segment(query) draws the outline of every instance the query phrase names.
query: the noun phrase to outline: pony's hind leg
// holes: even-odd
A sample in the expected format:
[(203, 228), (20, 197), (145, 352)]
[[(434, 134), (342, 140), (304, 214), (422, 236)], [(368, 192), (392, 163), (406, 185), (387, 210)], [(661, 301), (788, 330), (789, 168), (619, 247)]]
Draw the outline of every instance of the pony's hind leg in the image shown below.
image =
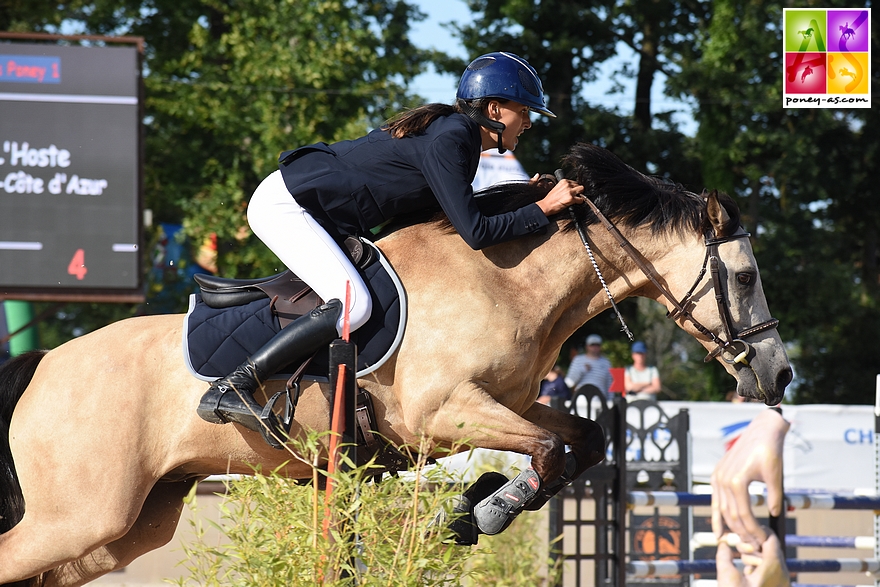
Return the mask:
[(169, 483), (157, 483), (146, 500), (139, 516), (132, 528), (122, 537), (96, 549), (82, 558), (62, 565), (44, 575), (41, 587), (73, 587), (82, 585), (105, 574), (125, 567), (141, 555), (161, 547), (171, 541), (177, 527), (183, 507), (183, 500), (194, 484), (193, 480)]
[[(13, 427), (12, 438), (22, 437), (22, 449), (16, 455), (20, 482), (25, 501), (25, 512), (19, 523), (0, 536), (0, 585), (33, 577), (62, 568), (57, 585), (77, 585), (85, 582), (66, 575), (68, 569), (75, 571), (77, 560), (87, 567), (101, 552), (96, 550), (129, 534), (138, 522), (153, 485), (149, 478), (118, 463), (101, 463), (108, 471), (99, 471), (96, 464), (85, 455), (97, 455), (97, 447), (91, 446), (75, 451), (81, 446), (69, 441), (60, 450), (58, 442), (53, 444), (55, 455), (37, 441), (36, 431), (28, 435), (28, 429)], [(35, 455), (44, 455), (42, 463)]]

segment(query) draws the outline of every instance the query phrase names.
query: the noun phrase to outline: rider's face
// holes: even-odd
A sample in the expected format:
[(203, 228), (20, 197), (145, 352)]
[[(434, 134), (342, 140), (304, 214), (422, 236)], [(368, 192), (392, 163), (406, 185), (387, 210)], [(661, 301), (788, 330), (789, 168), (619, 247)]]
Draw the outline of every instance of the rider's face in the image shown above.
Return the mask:
[[(495, 120), (505, 124), (505, 129), (502, 134), (502, 143), (505, 148), (510, 151), (514, 151), (518, 143), (519, 136), (526, 130), (531, 127), (530, 112), (530, 108), (522, 104), (516, 102), (510, 101), (503, 103), (494, 100), (489, 102), (488, 107), (488, 116), (491, 120)], [(497, 134), (491, 133), (495, 138), (495, 142), (492, 146), (497, 147)]]

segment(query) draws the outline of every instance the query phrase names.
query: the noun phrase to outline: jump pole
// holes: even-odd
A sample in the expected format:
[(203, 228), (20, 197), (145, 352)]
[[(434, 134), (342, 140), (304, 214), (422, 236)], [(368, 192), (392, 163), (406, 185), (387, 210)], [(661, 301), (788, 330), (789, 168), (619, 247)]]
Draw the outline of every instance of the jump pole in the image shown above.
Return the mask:
[[(824, 494), (794, 492), (785, 494), (785, 499), (789, 508), (794, 509), (851, 510), (880, 510), (880, 496), (845, 496), (828, 493)], [(698, 494), (682, 492), (647, 491), (630, 491), (627, 495), (627, 503), (632, 507), (649, 506), (660, 507), (664, 506), (683, 507), (693, 507), (710, 506), (712, 502), (712, 494)], [(766, 496), (758, 494), (751, 494), (751, 503), (753, 507), (766, 505)]]
[[(714, 573), (716, 569), (716, 561), (712, 559), (690, 561), (679, 560), (634, 561), (627, 564), (627, 575), (631, 577), (651, 577), (674, 576), (688, 574)], [(786, 559), (786, 565), (791, 573), (809, 572), (814, 573), (853, 572), (873, 574), (880, 572), (880, 561), (873, 559), (841, 558), (837, 559), (818, 559), (814, 560)], [(741, 562), (733, 561), (736, 565), (741, 566)]]
[[(872, 550), (875, 548), (875, 540), (873, 536), (808, 536), (788, 534), (785, 538), (788, 545), (794, 547), (844, 548)], [(718, 538), (711, 532), (695, 532), (691, 538), (692, 548), (713, 547), (717, 546), (719, 542)], [(723, 539), (731, 548), (740, 543), (740, 537), (735, 534), (726, 534)]]
[[(325, 513), (323, 523), (323, 531), (325, 539), (331, 539), (330, 526), (336, 523), (330, 507), (334, 485), (333, 475), (337, 472), (345, 473), (353, 470), (357, 462), (357, 449), (355, 435), (356, 399), (356, 347), (350, 340), (350, 313), (351, 293), (350, 282), (347, 282), (345, 300), (342, 337), (331, 342), (329, 346), (329, 378), (330, 388), (335, 391), (332, 396), (331, 415), (331, 430), (327, 469), (328, 473), (325, 494)], [(351, 576), (347, 571), (330, 569), (324, 576), (324, 581)]]

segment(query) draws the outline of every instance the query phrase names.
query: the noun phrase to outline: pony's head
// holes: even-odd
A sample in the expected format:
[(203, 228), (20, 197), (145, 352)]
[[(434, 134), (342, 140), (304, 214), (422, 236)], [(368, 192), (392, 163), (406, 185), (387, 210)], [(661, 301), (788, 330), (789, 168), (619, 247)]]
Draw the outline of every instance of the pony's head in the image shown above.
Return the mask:
[[(695, 254), (677, 256), (668, 269), (661, 271), (664, 284), (650, 276), (656, 269), (642, 250), (645, 263), (642, 270), (652, 283), (648, 295), (665, 305), (679, 326), (697, 338), (709, 351), (708, 360), (715, 357), (738, 382), (737, 390), (740, 395), (762, 400), (769, 405), (778, 404), (792, 376), (789, 361), (768, 308), (761, 284), (758, 268), (747, 233), (741, 228), (739, 208), (729, 195), (713, 191), (698, 195), (669, 180), (647, 176), (633, 169), (607, 150), (589, 144), (578, 144), (570, 152), (564, 161), (602, 215), (621, 228), (648, 228), (651, 235), (674, 234), (680, 237), (682, 251), (695, 248)], [(586, 204), (573, 208), (579, 223), (590, 226), (600, 221), (597, 215)], [(702, 257), (702, 270), (697, 261), (680, 261)]]

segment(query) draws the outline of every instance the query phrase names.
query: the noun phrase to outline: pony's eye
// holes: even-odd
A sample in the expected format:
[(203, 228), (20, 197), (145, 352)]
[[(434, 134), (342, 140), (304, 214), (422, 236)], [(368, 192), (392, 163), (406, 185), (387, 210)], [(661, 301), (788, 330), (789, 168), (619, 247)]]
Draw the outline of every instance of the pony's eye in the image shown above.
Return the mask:
[(744, 285), (751, 285), (754, 281), (754, 275), (750, 273), (738, 273), (736, 277), (739, 284)]

